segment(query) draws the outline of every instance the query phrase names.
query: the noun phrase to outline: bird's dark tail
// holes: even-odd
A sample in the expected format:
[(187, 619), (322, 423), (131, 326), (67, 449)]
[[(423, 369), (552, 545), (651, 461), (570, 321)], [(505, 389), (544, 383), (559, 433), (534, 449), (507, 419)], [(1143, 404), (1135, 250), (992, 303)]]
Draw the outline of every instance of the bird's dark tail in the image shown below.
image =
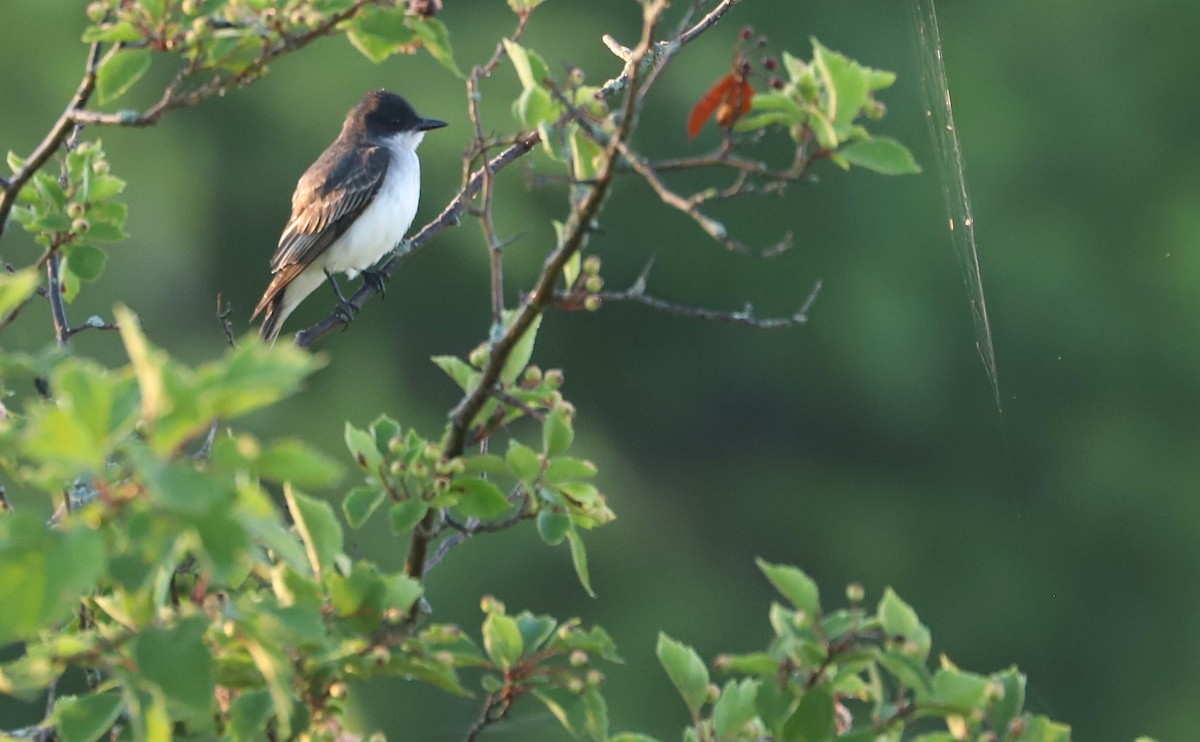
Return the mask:
[(259, 335), (266, 343), (274, 343), (282, 327), (283, 322), (287, 315), (282, 311), (283, 291), (279, 291), (266, 302), (259, 305), (254, 315), (262, 313), (264, 317), (259, 329)]

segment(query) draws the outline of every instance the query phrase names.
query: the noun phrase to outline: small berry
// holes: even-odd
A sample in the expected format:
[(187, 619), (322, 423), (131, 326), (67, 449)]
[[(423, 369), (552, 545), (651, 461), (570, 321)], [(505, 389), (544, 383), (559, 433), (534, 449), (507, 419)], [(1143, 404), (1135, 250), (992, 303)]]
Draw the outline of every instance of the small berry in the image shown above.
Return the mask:
[(593, 312), (599, 310), (602, 303), (600, 297), (593, 294), (586, 297), (584, 301), (584, 308), (588, 311)]
[(586, 680), (589, 687), (599, 687), (602, 683), (604, 679), (604, 674), (600, 671), (592, 668), (586, 675)]
[(92, 165), (93, 172), (99, 175), (105, 175), (110, 172), (111, 166), (107, 160), (98, 160)]
[(778, 69), (778, 62), (776, 58), (772, 56), (768, 56), (763, 59), (762, 62), (763, 67), (768, 71), (774, 71)]
[(543, 379), (543, 372), (537, 365), (531, 365), (526, 368), (523, 379), (527, 384), (534, 385), (538, 384)]
[(776, 77), (772, 76), (769, 80), (769, 86), (774, 89), (783, 89), (785, 83), (780, 79)]
[(587, 664), (588, 658), (587, 652), (582, 650), (574, 650), (569, 657), (569, 664), (573, 667), (582, 667)]
[(106, 8), (104, 4), (100, 2), (92, 2), (87, 7), (86, 12), (87, 16), (92, 22), (97, 23), (101, 22), (104, 18), (106, 14)]
[(849, 602), (853, 604), (861, 603), (865, 596), (865, 589), (860, 583), (852, 582), (847, 585), (846, 590), (846, 596)]
[(590, 255), (584, 260), (583, 267), (583, 273), (590, 276), (598, 275), (601, 267), (601, 260), (599, 256), (594, 255)]
[(86, 218), (77, 218), (72, 222), (71, 229), (73, 232), (80, 233), (86, 233), (90, 228), (90, 224)]
[(594, 293), (598, 292), (603, 288), (604, 282), (602, 278), (598, 275), (593, 275), (586, 278), (585, 287), (588, 292)]
[(754, 31), (751, 26), (747, 25), (742, 28), (739, 34), (740, 41), (748, 41), (753, 37)]
[(544, 373), (544, 380), (547, 386), (552, 389), (560, 389), (564, 381), (564, 377), (563, 372), (559, 369), (550, 369)]
[(85, 210), (83, 205), (77, 202), (71, 202), (67, 208), (67, 215), (72, 219), (77, 219), (84, 216)]
[(720, 688), (716, 684), (710, 683), (707, 690), (708, 702), (715, 703), (720, 697)]

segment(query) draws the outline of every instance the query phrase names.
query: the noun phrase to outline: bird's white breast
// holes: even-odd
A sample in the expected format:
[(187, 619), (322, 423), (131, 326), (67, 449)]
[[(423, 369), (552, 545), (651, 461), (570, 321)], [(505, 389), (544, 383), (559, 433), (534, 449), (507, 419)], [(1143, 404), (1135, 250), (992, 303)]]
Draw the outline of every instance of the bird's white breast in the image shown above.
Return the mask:
[(344, 272), (351, 278), (375, 264), (401, 241), (414, 219), (419, 202), (420, 166), (415, 150), (423, 137), (423, 132), (397, 134), (384, 142), (391, 151), (392, 159), (384, 180), (373, 200), (341, 237), (322, 256), (326, 258), (322, 267), (332, 273)]

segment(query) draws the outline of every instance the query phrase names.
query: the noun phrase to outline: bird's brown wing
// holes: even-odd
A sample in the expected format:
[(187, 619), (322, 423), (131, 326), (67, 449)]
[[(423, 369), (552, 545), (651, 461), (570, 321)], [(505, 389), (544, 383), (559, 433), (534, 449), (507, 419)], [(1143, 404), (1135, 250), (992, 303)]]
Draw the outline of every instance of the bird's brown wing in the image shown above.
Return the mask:
[(263, 311), (286, 286), (342, 235), (369, 204), (384, 182), (390, 159), (381, 147), (372, 146), (358, 149), (353, 157), (344, 158), (338, 163), (327, 162), (334, 157), (328, 150), (301, 178), (294, 193), (292, 214), (280, 238), (278, 246), (271, 260), (273, 279), (256, 308), (255, 315)]

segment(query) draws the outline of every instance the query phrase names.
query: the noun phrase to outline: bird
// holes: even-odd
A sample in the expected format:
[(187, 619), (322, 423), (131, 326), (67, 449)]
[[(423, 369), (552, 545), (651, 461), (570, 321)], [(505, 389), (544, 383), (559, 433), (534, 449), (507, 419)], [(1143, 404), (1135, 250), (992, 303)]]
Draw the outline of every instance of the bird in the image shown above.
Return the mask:
[(381, 89), (368, 92), (348, 113), (338, 137), (301, 176), (293, 194), (291, 214), (270, 262), (272, 278), (250, 320), (263, 316), (259, 337), (274, 343), (285, 320), (304, 299), (328, 279), (338, 297), (338, 311), (348, 320), (353, 313), (333, 275), (344, 272), (351, 280), (362, 273), (364, 280), (382, 288), (382, 276), (368, 270), (402, 240), (415, 216), (420, 196), (420, 164), (415, 151), (427, 132), (448, 125), (443, 121), (421, 117), (402, 96)]

